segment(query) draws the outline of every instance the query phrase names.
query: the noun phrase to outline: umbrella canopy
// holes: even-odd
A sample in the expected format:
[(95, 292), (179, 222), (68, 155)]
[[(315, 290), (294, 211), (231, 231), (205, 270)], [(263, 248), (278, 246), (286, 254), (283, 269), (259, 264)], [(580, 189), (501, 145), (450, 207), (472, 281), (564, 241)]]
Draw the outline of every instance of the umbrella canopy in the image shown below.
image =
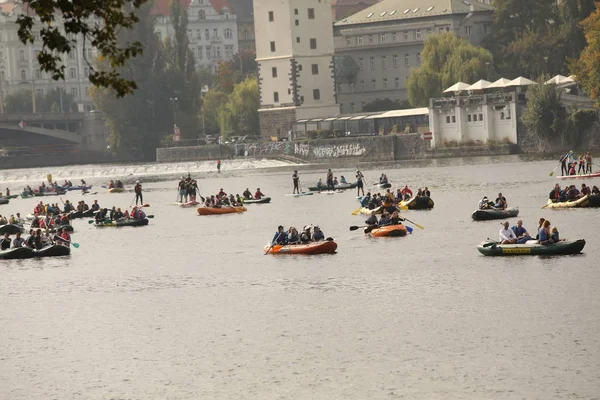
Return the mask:
[(468, 90), (482, 90), (488, 88), (491, 83), (488, 81), (482, 79), (472, 85), (468, 87)]
[(470, 85), (462, 82), (457, 82), (457, 83), (448, 88), (444, 91), (444, 93), (451, 92), (455, 92), (464, 91), (469, 89)]
[(487, 89), (494, 88), (503, 88), (507, 86), (510, 82), (511, 81), (505, 78), (501, 78), (496, 81), (488, 85)]
[(576, 83), (575, 82), (571, 77), (566, 77), (559, 74), (547, 81), (546, 80), (546, 84), (550, 84), (561, 85)]
[(527, 86), (536, 84), (535, 82), (523, 77), (519, 77), (511, 81), (506, 85), (507, 87), (512, 86)]

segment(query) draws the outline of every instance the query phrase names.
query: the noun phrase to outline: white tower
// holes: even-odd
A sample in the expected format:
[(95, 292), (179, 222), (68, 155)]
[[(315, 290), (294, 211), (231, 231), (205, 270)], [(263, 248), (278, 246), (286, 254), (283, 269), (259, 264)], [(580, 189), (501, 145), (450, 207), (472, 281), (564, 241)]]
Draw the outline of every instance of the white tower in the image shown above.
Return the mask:
[(268, 137), (287, 137), (287, 132), (296, 120), (330, 116), (339, 114), (340, 110), (336, 100), (334, 66), (333, 25), (331, 13), (331, 0), (254, 0), (255, 37), (258, 68), (261, 106), (259, 112), (260, 116), (261, 134)]

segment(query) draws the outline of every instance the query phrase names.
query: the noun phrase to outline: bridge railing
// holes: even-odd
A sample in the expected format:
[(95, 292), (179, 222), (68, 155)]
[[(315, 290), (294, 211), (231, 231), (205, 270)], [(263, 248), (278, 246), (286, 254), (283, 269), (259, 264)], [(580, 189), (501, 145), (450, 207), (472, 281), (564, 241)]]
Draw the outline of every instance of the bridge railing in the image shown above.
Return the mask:
[(0, 156), (5, 156), (20, 157), (42, 155), (58, 155), (66, 153), (70, 153), (80, 151), (76, 145), (68, 144), (63, 145), (46, 145), (30, 147), (26, 146), (5, 148), (0, 149)]
[(83, 119), (85, 114), (76, 112), (72, 112), (70, 113), (20, 113), (0, 114), (0, 121), (21, 121), (19, 120), (28, 121), (46, 121), (50, 120), (54, 121), (67, 120), (79, 120)]

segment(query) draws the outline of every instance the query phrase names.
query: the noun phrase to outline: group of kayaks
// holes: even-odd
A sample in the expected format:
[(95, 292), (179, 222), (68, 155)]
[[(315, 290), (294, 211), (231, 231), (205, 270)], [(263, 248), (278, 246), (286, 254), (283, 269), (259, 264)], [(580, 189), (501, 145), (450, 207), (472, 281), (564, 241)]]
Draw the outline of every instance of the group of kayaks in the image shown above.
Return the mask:
[(553, 202), (552, 200), (548, 200), (547, 204), (541, 208), (557, 209), (572, 208), (596, 208), (600, 207), (600, 195), (586, 195), (576, 200), (561, 202)]
[(8, 249), (0, 252), (0, 259), (7, 260), (36, 258), (47, 257), (57, 257), (70, 255), (70, 248), (63, 245), (55, 244), (44, 247), (40, 250), (32, 249), (28, 247), (20, 247)]

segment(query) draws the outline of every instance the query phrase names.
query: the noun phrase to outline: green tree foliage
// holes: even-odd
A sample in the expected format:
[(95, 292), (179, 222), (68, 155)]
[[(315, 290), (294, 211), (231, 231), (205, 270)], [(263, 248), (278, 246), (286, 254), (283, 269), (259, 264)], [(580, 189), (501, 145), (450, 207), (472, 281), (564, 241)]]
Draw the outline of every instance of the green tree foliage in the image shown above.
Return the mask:
[(219, 114), (219, 122), (221, 134), (225, 138), (232, 135), (259, 135), (259, 120), (258, 111), (260, 104), (258, 85), (258, 81), (256, 77), (249, 77), (236, 85), (229, 96), (227, 104), (222, 108)]
[(154, 20), (150, 13), (151, 5), (143, 5), (138, 12), (139, 21), (134, 30), (122, 30), (119, 34), (119, 42), (139, 42), (143, 45), (144, 51), (142, 55), (131, 60), (126, 68), (119, 68), (118, 73), (125, 79), (136, 81), (138, 88), (135, 93), (116, 100), (112, 89), (93, 87), (91, 95), (98, 109), (104, 112), (110, 132), (109, 144), (112, 151), (120, 155), (135, 159), (151, 160), (155, 158), (156, 149), (162, 136), (173, 133), (173, 113), (169, 98), (171, 93), (167, 80), (166, 69), (167, 63), (165, 50), (154, 32)]
[(591, 98), (597, 101), (600, 106), (600, 3), (597, 3), (597, 10), (593, 13), (581, 23), (583, 27), (587, 41), (587, 45), (578, 58), (571, 61), (570, 68)]
[[(219, 119), (219, 114), (221, 110), (228, 102), (228, 95), (218, 90), (211, 90), (203, 96), (203, 100), (202, 111), (204, 115), (206, 134), (216, 134), (220, 132)], [(202, 115), (200, 115), (201, 120)]]
[(529, 132), (550, 143), (560, 143), (565, 126), (565, 121), (566, 113), (564, 107), (561, 103), (561, 93), (563, 92), (554, 85), (546, 85), (541, 78), (539, 83), (530, 87), (527, 94), (528, 100), (527, 107), (523, 113), (521, 120)]
[(118, 38), (121, 31), (133, 28), (139, 19), (136, 12), (147, 0), (76, 1), (67, 0), (24, 0), (24, 8), (34, 11), (18, 16), (17, 23), (19, 27), (18, 34), (22, 44), (34, 43), (35, 39), (34, 31), (39, 30), (43, 46), (37, 58), (41, 70), (49, 73), (54, 80), (63, 79), (65, 67), (61, 58), (75, 49), (77, 43), (70, 35), (82, 37), (84, 46), (96, 46), (105, 62), (103, 70), (94, 69), (91, 61), (84, 58), (91, 68), (89, 79), (96, 86), (112, 88), (119, 98), (137, 88), (136, 81), (122, 77), (119, 71), (131, 58), (141, 53), (142, 45), (137, 41), (123, 41)]
[[(44, 95), (36, 94), (36, 112), (41, 112), (45, 113), (65, 111), (77, 112), (73, 96), (60, 89), (52, 89)], [(28, 113), (33, 111), (33, 100), (31, 94), (31, 89), (27, 90), (20, 90), (12, 94), (7, 95), (4, 100), (6, 104), (6, 112), (11, 113)]]
[(488, 76), (488, 66), (492, 61), (492, 56), (487, 50), (472, 45), (467, 41), (457, 37), (451, 33), (443, 33), (441, 34), (431, 35), (426, 39), (424, 49), (421, 55), (422, 65), (418, 68), (412, 70), (408, 80), (407, 86), (410, 104), (414, 107), (421, 106), (428, 106), (429, 98), (439, 95), (447, 87), (459, 81), (468, 82), (474, 82)]
[(594, 0), (566, 0), (558, 2), (554, 0), (495, 0), (496, 12), (494, 18), (493, 33), (486, 40), (484, 44), (492, 53), (496, 62), (495, 69), (505, 77), (512, 78), (520, 75), (535, 78), (545, 74), (566, 73), (567, 59), (577, 57), (585, 45), (585, 39), (581, 28), (578, 23), (593, 11)]

